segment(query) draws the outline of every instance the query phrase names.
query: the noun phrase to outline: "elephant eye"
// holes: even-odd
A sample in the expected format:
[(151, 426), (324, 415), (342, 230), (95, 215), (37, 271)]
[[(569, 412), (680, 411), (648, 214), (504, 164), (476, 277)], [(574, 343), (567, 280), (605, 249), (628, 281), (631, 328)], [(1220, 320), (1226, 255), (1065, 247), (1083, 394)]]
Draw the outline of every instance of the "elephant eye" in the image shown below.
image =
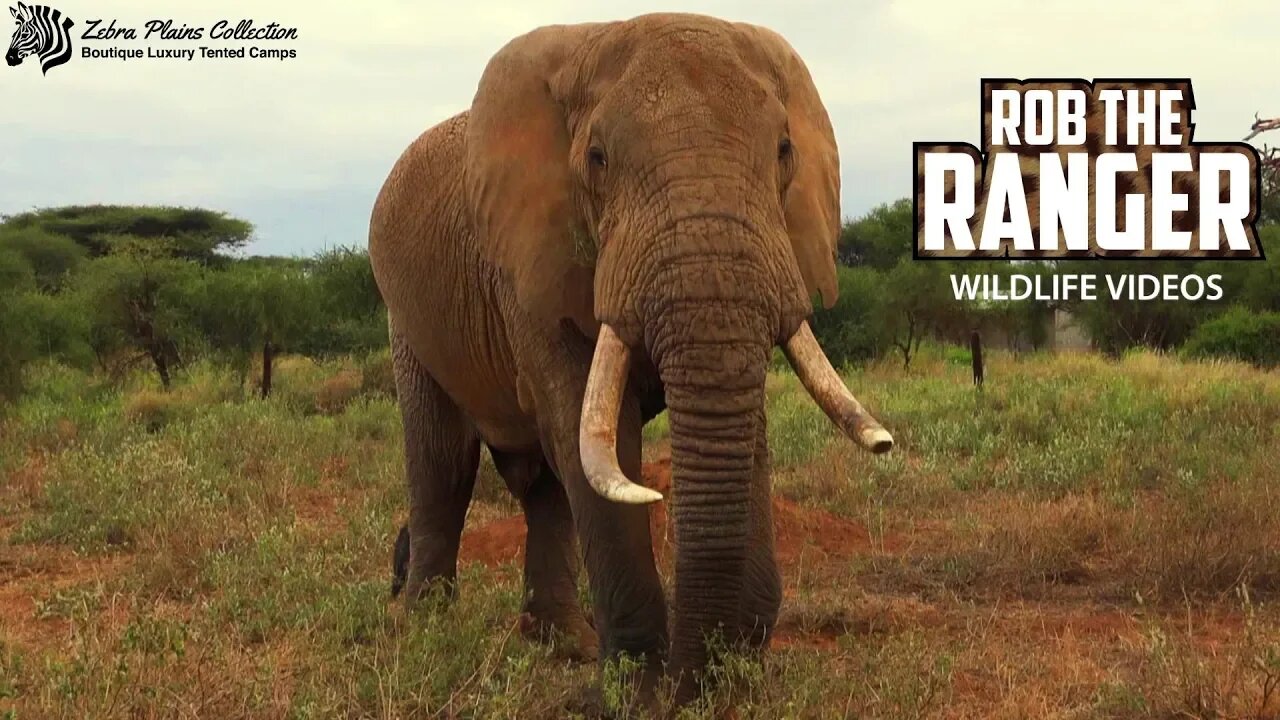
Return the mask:
[(608, 162), (605, 154), (603, 150), (597, 146), (591, 146), (588, 150), (587, 154), (589, 163), (593, 166), (602, 169), (607, 168)]
[(780, 161), (785, 161), (792, 155), (792, 144), (789, 138), (784, 138), (779, 142), (778, 149), (778, 157)]

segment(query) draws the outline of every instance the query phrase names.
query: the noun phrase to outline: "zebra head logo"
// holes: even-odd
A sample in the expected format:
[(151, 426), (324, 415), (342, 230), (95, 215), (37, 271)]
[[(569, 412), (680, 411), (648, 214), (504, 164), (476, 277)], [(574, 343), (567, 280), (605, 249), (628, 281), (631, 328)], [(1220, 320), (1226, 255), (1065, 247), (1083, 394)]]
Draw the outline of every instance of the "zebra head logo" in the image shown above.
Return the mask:
[(74, 24), (71, 19), (63, 17), (61, 12), (48, 6), (36, 5), (29, 6), (19, 2), (16, 8), (11, 7), (10, 12), (17, 22), (17, 28), (14, 33), (5, 59), (9, 66), (18, 66), (29, 54), (36, 54), (41, 61), (42, 73), (46, 74), (52, 68), (67, 62), (72, 54), (72, 45), (69, 30)]

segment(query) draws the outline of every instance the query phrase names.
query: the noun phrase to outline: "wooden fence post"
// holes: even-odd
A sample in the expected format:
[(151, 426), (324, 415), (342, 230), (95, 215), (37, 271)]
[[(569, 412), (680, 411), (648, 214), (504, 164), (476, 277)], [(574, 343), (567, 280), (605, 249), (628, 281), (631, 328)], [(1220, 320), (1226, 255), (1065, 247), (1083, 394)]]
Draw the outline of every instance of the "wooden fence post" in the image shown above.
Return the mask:
[(971, 340), (970, 342), (974, 383), (976, 387), (981, 388), (984, 382), (984, 367), (982, 353), (981, 339), (978, 331), (974, 330), (971, 335)]

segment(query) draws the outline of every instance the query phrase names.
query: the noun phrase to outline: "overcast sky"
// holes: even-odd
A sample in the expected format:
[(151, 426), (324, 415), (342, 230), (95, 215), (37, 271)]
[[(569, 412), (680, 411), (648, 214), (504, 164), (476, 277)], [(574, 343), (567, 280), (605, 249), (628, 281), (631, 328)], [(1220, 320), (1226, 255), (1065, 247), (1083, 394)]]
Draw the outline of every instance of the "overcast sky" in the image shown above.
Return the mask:
[[(32, 57), (15, 69), (0, 65), (0, 214), (63, 204), (108, 203), (197, 205), (227, 211), (258, 226), (250, 251), (261, 254), (305, 254), (336, 245), (364, 244), (372, 200), (399, 152), (423, 129), (467, 107), (485, 62), (506, 40), (540, 25), (625, 18), (653, 11), (690, 11), (767, 25), (785, 35), (807, 62), (834, 122), (842, 157), (843, 213), (850, 217), (910, 193), (912, 140), (978, 140), (979, 79), (988, 77), (1191, 77), (1196, 95), (1196, 140), (1239, 140), (1256, 112), (1280, 115), (1280, 55), (1276, 42), (1280, 5), (1276, 0), (1159, 0), (803, 1), (688, 0), (677, 2), (574, 0), (381, 0), (374, 2), (198, 0), (176, 3), (135, 0), (49, 0), (74, 20), (76, 58), (42, 76)], [(78, 57), (86, 18), (114, 18), (122, 25), (138, 25), (157, 17), (197, 26), (244, 18), (298, 27), (295, 60), (93, 61)], [(13, 25), (3, 10), (0, 42), (7, 42)]]

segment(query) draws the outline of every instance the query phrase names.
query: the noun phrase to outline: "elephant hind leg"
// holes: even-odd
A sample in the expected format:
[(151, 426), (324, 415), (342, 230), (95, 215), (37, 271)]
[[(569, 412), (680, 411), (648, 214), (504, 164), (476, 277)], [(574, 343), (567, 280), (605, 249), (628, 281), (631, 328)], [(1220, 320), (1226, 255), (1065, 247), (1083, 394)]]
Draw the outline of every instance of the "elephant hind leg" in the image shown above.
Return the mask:
[(393, 550), (391, 596), (395, 597), (399, 595), (407, 581), (409, 559), (410, 555), (410, 536), (407, 524), (401, 527), (396, 539)]
[(577, 585), (580, 564), (572, 515), (563, 487), (539, 452), (520, 454), (505, 453), (490, 448), (497, 470), (523, 508), (527, 529), (525, 555), (522, 628), (527, 636), (539, 641), (552, 643), (573, 659), (588, 661), (598, 657), (598, 639), (578, 600)]
[(395, 566), (405, 565), (403, 580), (393, 580), (393, 593), (402, 584), (407, 606), (412, 606), (432, 587), (439, 586), (449, 597), (456, 593), (457, 558), (463, 525), (472, 494), (479, 460), (480, 440), (473, 424), (430, 376), (398, 335), (393, 333), (391, 339), (393, 363), (405, 435), (406, 479), (410, 506), (408, 523), (397, 542)]

